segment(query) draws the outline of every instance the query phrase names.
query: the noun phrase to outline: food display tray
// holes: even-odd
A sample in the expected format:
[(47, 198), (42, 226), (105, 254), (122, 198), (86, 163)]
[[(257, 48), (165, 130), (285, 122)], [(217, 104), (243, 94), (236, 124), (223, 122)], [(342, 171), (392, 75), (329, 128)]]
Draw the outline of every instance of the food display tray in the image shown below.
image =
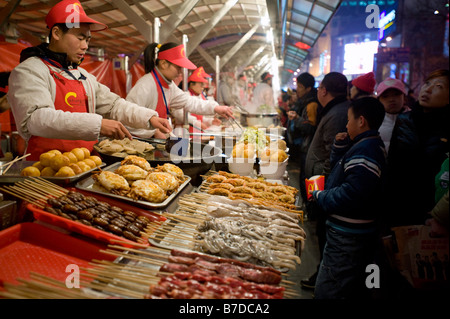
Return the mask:
[[(135, 242), (127, 239), (124, 237), (112, 234), (84, 224), (59, 216), (47, 212), (32, 204), (27, 204), (27, 208), (32, 212), (35, 219), (59, 227), (97, 240), (101, 242), (119, 244), (131, 247)], [(166, 220), (166, 218), (157, 214), (129, 205), (121, 201), (114, 200), (110, 198), (77, 190), (74, 188), (69, 188), (69, 190), (76, 191), (88, 196), (92, 196), (101, 201), (109, 203), (110, 205), (119, 207), (124, 210), (128, 210), (140, 215), (146, 216), (152, 222), (158, 222)], [(116, 242), (115, 240), (120, 241), (120, 243)], [(130, 243), (129, 245), (125, 243)]]
[[(80, 181), (76, 184), (76, 188), (87, 191), (103, 195), (125, 201), (134, 205), (138, 205), (145, 208), (156, 209), (161, 209), (167, 206), (189, 183), (192, 178), (184, 174), (186, 180), (178, 187), (177, 191), (174, 192), (169, 196), (161, 203), (155, 203), (147, 201), (139, 200), (135, 200), (129, 197), (110, 193), (102, 189), (96, 187), (94, 179), (91, 176)], [(103, 171), (115, 171), (122, 163), (118, 162), (104, 168)]]
[(0, 232), (0, 282), (7, 282), (13, 284), (18, 284), (17, 278), (28, 279), (30, 272), (35, 272), (58, 280), (64, 282), (69, 274), (66, 270), (67, 265), (74, 264), (80, 267), (90, 267), (89, 262), (94, 259), (114, 261), (116, 257), (99, 252), (106, 246), (98, 242), (80, 239), (39, 224), (27, 222), (15, 225)]
[[(9, 170), (3, 176), (3, 170), (7, 167), (0, 168), (0, 183), (13, 183), (21, 181), (29, 177), (21, 176), (21, 172), (25, 167), (32, 166), (37, 161), (20, 161), (13, 164)], [(43, 176), (41, 177), (52, 182), (56, 184), (69, 184), (75, 182), (88, 175), (92, 172), (106, 165), (104, 162), (102, 165), (96, 167), (77, 175), (70, 177), (53, 177)]]

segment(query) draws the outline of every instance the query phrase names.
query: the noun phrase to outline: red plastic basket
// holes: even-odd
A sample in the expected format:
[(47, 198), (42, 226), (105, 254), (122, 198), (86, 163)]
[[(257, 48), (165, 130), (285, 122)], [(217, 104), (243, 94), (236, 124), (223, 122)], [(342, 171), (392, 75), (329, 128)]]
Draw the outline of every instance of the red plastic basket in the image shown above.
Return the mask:
[[(27, 207), (33, 214), (34, 218), (52, 225), (60, 227), (67, 230), (72, 231), (97, 240), (108, 243), (120, 244), (124, 246), (131, 247), (135, 242), (114, 234), (106, 232), (90, 226), (85, 225), (75, 221), (49, 213), (32, 204), (28, 204)], [(83, 194), (88, 196), (92, 196), (111, 205), (119, 207), (125, 210), (131, 211), (139, 215), (145, 216), (152, 221), (164, 221), (166, 218), (140, 208), (135, 207), (129, 204), (100, 195), (82, 191), (72, 188), (67, 188), (69, 189)], [(144, 245), (150, 245), (146, 241)], [(117, 242), (113, 240), (124, 242), (124, 243)], [(129, 241), (130, 245), (125, 244)]]
[(35, 223), (21, 223), (6, 229), (0, 232), (0, 282), (8, 282), (14, 284), (18, 284), (17, 278), (29, 279), (29, 272), (35, 272), (58, 280), (63, 282), (71, 274), (65, 271), (68, 265), (74, 264), (80, 267), (90, 267), (89, 262), (93, 259), (114, 261), (115, 257), (107, 254), (101, 253), (100, 250), (106, 248), (106, 245), (92, 240), (87, 241), (74, 237)]

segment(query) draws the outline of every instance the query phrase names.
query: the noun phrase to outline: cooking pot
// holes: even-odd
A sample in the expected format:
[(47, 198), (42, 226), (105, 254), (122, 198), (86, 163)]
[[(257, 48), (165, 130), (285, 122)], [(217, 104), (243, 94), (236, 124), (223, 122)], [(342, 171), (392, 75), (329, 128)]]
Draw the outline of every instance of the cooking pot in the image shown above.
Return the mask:
[(263, 127), (267, 128), (271, 125), (276, 126), (280, 124), (280, 118), (278, 113), (242, 113), (244, 112), (240, 113), (240, 121), (241, 125), (246, 126)]

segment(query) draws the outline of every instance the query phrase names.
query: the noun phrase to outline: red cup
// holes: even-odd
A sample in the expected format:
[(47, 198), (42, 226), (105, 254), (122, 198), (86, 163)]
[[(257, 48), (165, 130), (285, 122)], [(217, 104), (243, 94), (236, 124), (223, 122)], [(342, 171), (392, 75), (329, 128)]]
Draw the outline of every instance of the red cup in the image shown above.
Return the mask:
[(307, 192), (307, 199), (310, 200), (312, 196), (312, 192), (316, 190), (324, 190), (324, 176), (322, 175), (315, 175), (308, 179), (305, 179), (305, 184)]

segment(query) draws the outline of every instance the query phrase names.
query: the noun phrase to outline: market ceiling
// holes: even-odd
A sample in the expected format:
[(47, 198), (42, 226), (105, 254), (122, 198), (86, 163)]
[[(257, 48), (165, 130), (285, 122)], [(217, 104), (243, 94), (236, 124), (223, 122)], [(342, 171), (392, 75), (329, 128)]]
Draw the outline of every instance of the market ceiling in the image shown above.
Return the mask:
[[(88, 16), (108, 25), (108, 29), (95, 33), (90, 44), (90, 51), (96, 54), (101, 47), (107, 56), (112, 57), (122, 54), (130, 55), (130, 62), (135, 63), (140, 57), (143, 50), (147, 44), (155, 41), (154, 22), (160, 20), (159, 43), (170, 42), (182, 43), (183, 35), (188, 38), (187, 47), (188, 58), (197, 66), (203, 66), (208, 73), (214, 74), (216, 69), (216, 55), (220, 58), (220, 72), (246, 72), (249, 77), (257, 81), (263, 72), (270, 69), (274, 54), (281, 61), (279, 71), (282, 87), (286, 84), (307, 56), (309, 48), (313, 46), (336, 10), (342, 0), (179, 0), (80, 0)], [(3, 28), (3, 33), (12, 38), (18, 36), (35, 45), (45, 40), (48, 33), (44, 20), (47, 13), (59, 0), (0, 0), (0, 24)], [(266, 36), (273, 30), (273, 42)]]

